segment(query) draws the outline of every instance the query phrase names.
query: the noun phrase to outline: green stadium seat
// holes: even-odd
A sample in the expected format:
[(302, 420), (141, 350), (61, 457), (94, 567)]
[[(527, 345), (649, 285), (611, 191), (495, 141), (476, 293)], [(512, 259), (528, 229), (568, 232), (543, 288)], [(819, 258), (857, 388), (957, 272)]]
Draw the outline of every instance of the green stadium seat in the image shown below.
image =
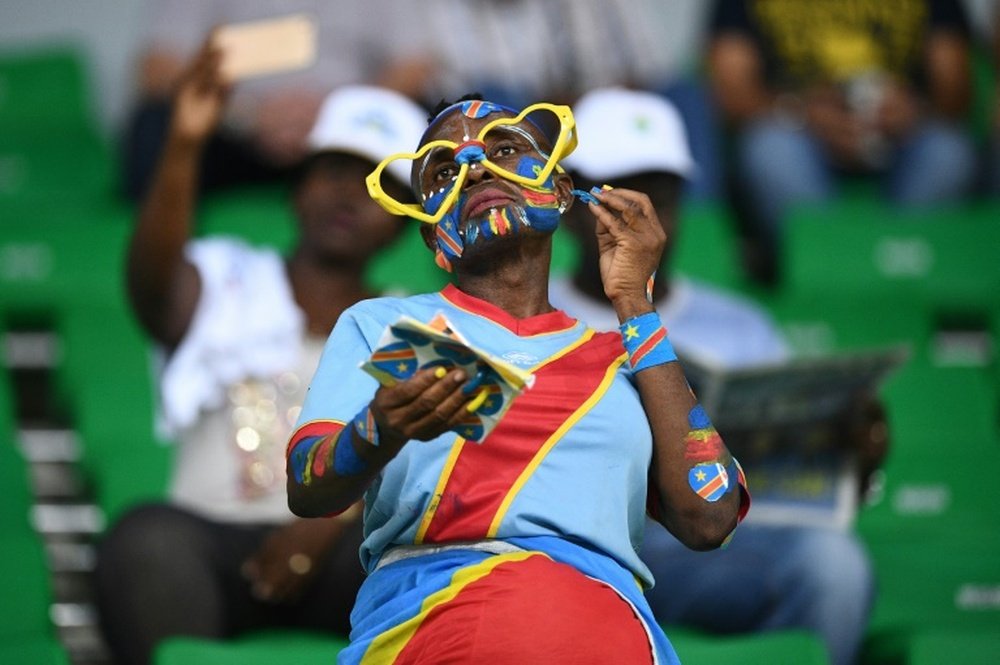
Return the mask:
[(335, 662), (338, 653), (347, 643), (347, 639), (294, 631), (275, 631), (255, 634), (228, 641), (222, 641), (199, 638), (173, 638), (166, 641), (158, 648), (154, 656), (154, 665), (272, 665), (276, 663), (295, 663), (299, 665), (329, 665)]
[(740, 635), (712, 635), (677, 627), (665, 626), (665, 630), (683, 665), (776, 665), (785, 663), (799, 665), (829, 665), (829, 657), (825, 647), (819, 637), (810, 633), (790, 630)]
[[(25, 529), (15, 532), (5, 532), (0, 539), (0, 567), (3, 571), (7, 601), (0, 605), (0, 645), (15, 640), (27, 640), (50, 636), (54, 632), (48, 615), (52, 594), (48, 567), (42, 542), (36, 534)], [(0, 662), (9, 662), (0, 657)]]
[(907, 662), (911, 665), (937, 665), (943, 663), (962, 663), (962, 665), (994, 665), (1000, 662), (1000, 626), (992, 630), (971, 631), (967, 630), (963, 631), (929, 630), (913, 638)]
[(890, 303), (903, 299), (915, 299), (945, 310), (988, 310), (997, 306), (996, 294), (1000, 291), (1000, 264), (995, 250), (1000, 244), (1000, 207), (991, 203), (972, 204), (958, 208), (943, 208), (919, 212), (902, 211), (866, 198), (817, 208), (799, 208), (791, 213), (788, 220), (783, 262), (784, 270), (782, 290), (808, 296), (862, 296)]
[(30, 511), (32, 502), (32, 492), (28, 475), (28, 467), (19, 450), (17, 450), (11, 436), (4, 433), (0, 448), (0, 485), (4, 490), (4, 500), (0, 506), (0, 535), (9, 533), (22, 534), (31, 533)]
[(63, 361), (57, 371), (57, 391), (64, 410), (69, 414), (82, 442), (81, 469), (99, 506), (108, 520), (113, 520), (122, 510), (141, 501), (164, 498), (173, 448), (157, 436), (155, 424), (155, 395), (152, 347), (125, 307), (81, 307), (70, 310), (56, 329), (64, 345)]
[(77, 306), (97, 303), (108, 306), (122, 306), (124, 302), (122, 273), (129, 215), (124, 209), (110, 209), (96, 220), (67, 220), (65, 211), (55, 218), (44, 212), (0, 223), (0, 315), (7, 324), (24, 321), (51, 323), (65, 311)]
[(110, 203), (113, 199), (116, 175), (114, 159), (109, 145), (96, 133), (79, 131), (56, 133), (36, 127), (29, 130), (0, 130), (0, 212), (6, 218), (16, 218), (18, 205), (28, 208), (46, 207), (61, 211), (72, 222), (81, 207)]
[[(878, 543), (869, 543), (878, 576), (879, 590), (864, 649), (866, 663), (911, 663), (906, 655), (926, 631), (995, 631), (1000, 624), (1000, 605), (996, 601), (997, 591), (1000, 587), (1000, 561), (997, 556), (998, 546), (996, 537), (977, 542), (973, 539), (956, 540), (947, 536), (932, 538), (924, 536), (918, 539), (899, 539)], [(959, 659), (945, 659), (937, 662), (965, 662)]]
[(37, 637), (25, 639), (3, 639), (0, 645), (0, 663), (7, 665), (70, 665), (71, 661), (65, 649), (55, 637)]
[(795, 353), (808, 356), (823, 355), (834, 352), (900, 345), (910, 346), (914, 352), (923, 352), (932, 330), (932, 321), (926, 305), (905, 300), (886, 302), (872, 298), (832, 296), (809, 296), (779, 292), (759, 295), (758, 299), (771, 314), (782, 330)]
[(91, 124), (92, 118), (90, 89), (82, 51), (72, 45), (54, 45), (16, 49), (6, 49), (0, 53), (0, 127), (9, 128), (43, 127), (50, 128), (72, 128)]
[(16, 439), (15, 406), (10, 378), (6, 368), (0, 366), (0, 486), (4, 491), (4, 501), (0, 502), (0, 534), (31, 534), (31, 526), (29, 513), (32, 502), (32, 491), (27, 463), (17, 445)]
[(56, 208), (53, 199), (64, 204), (64, 214), (75, 214), (80, 206), (112, 200), (115, 176), (114, 158), (109, 144), (97, 125), (84, 53), (76, 45), (55, 44), (0, 51), (0, 213), (6, 220), (11, 213), (6, 204), (23, 200), (31, 205)]
[(673, 251), (671, 268), (687, 276), (722, 287), (740, 289), (745, 286), (741, 271), (739, 251), (734, 222), (727, 204), (719, 202), (685, 203), (680, 212), (680, 220), (676, 234), (676, 245)]
[[(979, 368), (936, 368), (915, 364), (896, 376), (884, 392), (891, 419), (893, 445), (884, 470), (885, 480), (880, 501), (860, 512), (857, 528), (871, 552), (880, 586), (872, 621), (866, 663), (911, 663), (910, 654), (921, 632), (940, 628), (977, 630), (1000, 626), (1000, 603), (996, 599), (1000, 587), (1000, 490), (989, 477), (1000, 464), (1000, 438), (992, 427), (988, 407), (992, 390), (987, 377)], [(936, 662), (965, 662), (948, 659)]]

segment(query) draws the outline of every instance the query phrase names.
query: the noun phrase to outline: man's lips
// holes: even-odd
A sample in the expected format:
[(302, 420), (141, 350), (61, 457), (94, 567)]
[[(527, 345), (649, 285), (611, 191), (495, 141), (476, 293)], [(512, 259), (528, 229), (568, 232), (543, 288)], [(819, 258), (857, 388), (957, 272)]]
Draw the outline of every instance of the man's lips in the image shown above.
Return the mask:
[(470, 195), (463, 208), (463, 218), (466, 219), (477, 217), (492, 208), (501, 207), (505, 206), (515, 200), (512, 195), (498, 188), (491, 187), (491, 188), (481, 190)]

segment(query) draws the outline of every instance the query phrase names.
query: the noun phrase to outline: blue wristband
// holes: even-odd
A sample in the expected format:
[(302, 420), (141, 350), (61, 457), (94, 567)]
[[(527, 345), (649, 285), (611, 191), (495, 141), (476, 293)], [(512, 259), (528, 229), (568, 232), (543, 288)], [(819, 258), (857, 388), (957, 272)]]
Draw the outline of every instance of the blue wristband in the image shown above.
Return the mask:
[(654, 366), (677, 361), (677, 356), (667, 336), (667, 332), (656, 312), (650, 312), (631, 318), (620, 325), (620, 330), (633, 372), (637, 372)]
[(358, 413), (352, 421), (354, 427), (360, 437), (372, 445), (377, 447), (379, 444), (379, 437), (377, 425), (371, 411), (370, 406), (366, 406), (362, 411)]
[(367, 462), (358, 455), (354, 447), (353, 440), (352, 428), (344, 428), (337, 439), (334, 451), (334, 469), (338, 476), (351, 476), (358, 475), (367, 469)]
[(378, 432), (369, 406), (365, 406), (351, 421), (351, 426), (344, 428), (338, 437), (334, 452), (334, 471), (341, 476), (351, 476), (360, 474), (367, 469), (367, 462), (358, 455), (353, 444), (353, 432), (357, 432), (362, 439), (374, 446), (378, 446)]

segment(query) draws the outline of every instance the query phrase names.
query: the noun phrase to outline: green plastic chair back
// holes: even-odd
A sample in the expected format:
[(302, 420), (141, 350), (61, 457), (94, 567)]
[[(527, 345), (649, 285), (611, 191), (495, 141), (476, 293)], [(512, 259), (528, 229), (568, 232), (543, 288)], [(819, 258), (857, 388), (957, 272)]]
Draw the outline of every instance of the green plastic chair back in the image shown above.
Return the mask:
[(342, 638), (288, 630), (258, 633), (227, 641), (180, 637), (168, 639), (158, 647), (154, 656), (154, 665), (272, 665), (276, 663), (295, 663), (299, 665), (329, 665), (336, 662), (338, 652), (348, 644), (347, 640)]
[(46, 211), (0, 224), (0, 314), (8, 323), (24, 321), (50, 323), (70, 308), (83, 305), (124, 306), (123, 273), (125, 250), (130, 213), (116, 208), (99, 213), (97, 218), (85, 220), (66, 219), (71, 213), (65, 210), (56, 217), (48, 215)]
[(0, 645), (18, 639), (33, 639), (52, 635), (52, 625), (49, 619), (49, 609), (52, 599), (49, 571), (42, 542), (35, 533), (5, 533), (0, 540), (0, 568), (4, 571), (5, 591), (8, 601), (0, 605)]
[(672, 263), (673, 269), (693, 278), (727, 288), (741, 289), (745, 284), (741, 272), (737, 237), (729, 208), (722, 202), (685, 203), (680, 212), (680, 220), (676, 233), (676, 245), (673, 251)]
[(665, 626), (665, 630), (683, 665), (773, 665), (785, 663), (799, 665), (829, 665), (829, 657), (824, 645), (818, 636), (806, 632), (789, 630), (737, 635), (712, 635), (678, 627)]
[(921, 212), (907, 212), (867, 200), (828, 205), (821, 209), (801, 208), (790, 213), (785, 244), (783, 290), (805, 297), (853, 297), (882, 298), (886, 303), (909, 298), (928, 303), (943, 311), (967, 310), (990, 311), (1000, 306), (1000, 261), (997, 256), (1000, 245), (1000, 205), (986, 203), (956, 208), (943, 208)]
[(0, 51), (0, 128), (6, 129), (27, 127), (68, 128), (91, 125), (90, 96), (84, 57), (78, 48), (68, 45), (53, 45)]
[(81, 468), (96, 502), (109, 522), (130, 506), (149, 500), (163, 500), (174, 448), (158, 438), (155, 422), (155, 391), (151, 345), (125, 307), (80, 307), (68, 312), (57, 329), (64, 346), (63, 361), (58, 370), (57, 383), (63, 410), (69, 414), (82, 442)]
[(54, 637), (39, 636), (32, 638), (24, 638), (4, 639), (0, 646), (0, 663), (7, 665), (70, 665), (71, 661), (63, 645)]

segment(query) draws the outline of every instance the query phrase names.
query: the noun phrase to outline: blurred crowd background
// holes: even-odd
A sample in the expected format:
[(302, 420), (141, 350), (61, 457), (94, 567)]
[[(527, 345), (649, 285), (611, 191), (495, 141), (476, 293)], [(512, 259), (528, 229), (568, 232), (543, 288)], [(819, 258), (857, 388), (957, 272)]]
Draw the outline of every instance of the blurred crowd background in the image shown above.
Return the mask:
[[(755, 56), (739, 38), (739, 3), (680, 0), (408, 2), (330, 0), (320, 21), (321, 59), (314, 70), (238, 87), (219, 139), (209, 150), (197, 219), (197, 234), (232, 233), (252, 243), (287, 249), (294, 233), (286, 186), (322, 96), (341, 83), (379, 83), (403, 91), (426, 108), (474, 89), (515, 105), (540, 100), (570, 103), (593, 86), (622, 85), (652, 90), (674, 102), (686, 122), (698, 171), (682, 201), (683, 230), (673, 261), (678, 272), (756, 299), (776, 318), (797, 354), (812, 355), (906, 343), (912, 355), (881, 392), (892, 430), (892, 449), (857, 518), (856, 528), (873, 556), (880, 586), (863, 658), (870, 663), (998, 662), (1000, 658), (1000, 491), (990, 479), (1000, 463), (1000, 2), (966, 0), (945, 11), (908, 16), (908, 1), (855, 2), (857, 12), (877, 6), (900, 31), (875, 38), (911, 40), (897, 48), (906, 62), (857, 67), (834, 87), (857, 115), (895, 95), (892, 116), (861, 127), (839, 120), (829, 89), (809, 84), (817, 67), (783, 68), (780, 48)], [(105, 663), (92, 602), (93, 541), (129, 506), (164, 494), (171, 452), (155, 422), (154, 352), (124, 302), (125, 246), (166, 129), (171, 86), (209, 27), (222, 21), (207, 2), (8, 0), (0, 5), (0, 479), (6, 495), (0, 513), (0, 564), (9, 594), (0, 611), (0, 663)], [(417, 292), (440, 288), (447, 279), (422, 247), (414, 224), (371, 267), (372, 289)], [(825, 24), (797, 1), (767, 4), (787, 30), (767, 36), (791, 53)], [(866, 63), (865, 45), (831, 40), (837, 63)], [(555, 269), (567, 272), (576, 259), (570, 244), (557, 238)], [(297, 10), (303, 3), (263, 2), (274, 15)], [(232, 20), (251, 17), (250, 3), (231, 2)], [(300, 641), (297, 648), (322, 655), (322, 646)], [(803, 123), (818, 129), (812, 140), (801, 140)], [(775, 89), (753, 88), (755, 73)], [(238, 662), (255, 662), (249, 649)]]

